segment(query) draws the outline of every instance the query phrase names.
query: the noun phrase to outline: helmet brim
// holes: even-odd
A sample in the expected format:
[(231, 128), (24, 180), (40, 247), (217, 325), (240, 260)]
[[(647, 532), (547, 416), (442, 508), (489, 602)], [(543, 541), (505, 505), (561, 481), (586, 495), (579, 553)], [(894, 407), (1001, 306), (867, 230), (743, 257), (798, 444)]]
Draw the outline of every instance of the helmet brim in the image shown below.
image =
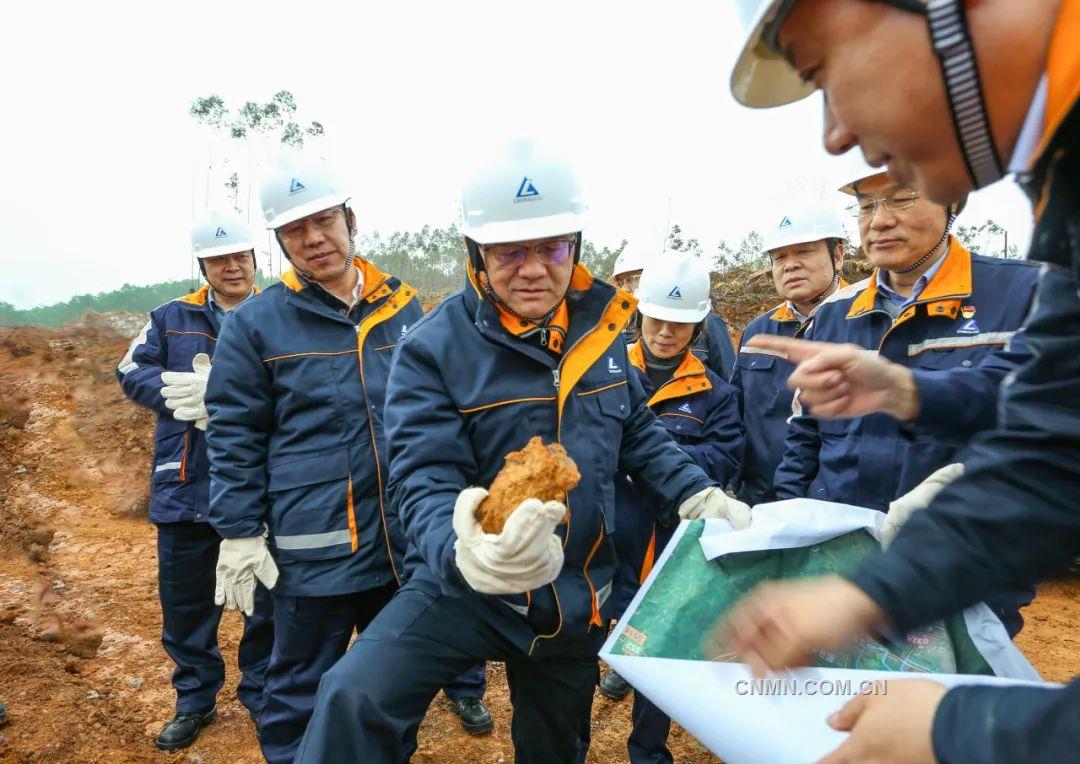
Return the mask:
[(709, 312), (709, 308), (699, 309), (679, 309), (647, 303), (639, 303), (638, 310), (643, 316), (647, 316), (656, 320), (691, 324), (695, 324), (705, 319)]
[(251, 241), (244, 241), (235, 243), (220, 245), (219, 246), (200, 250), (194, 253), (196, 257), (201, 260), (219, 256), (250, 251), (254, 251), (256, 244)]
[(760, 8), (751, 27), (751, 31), (733, 68), (730, 83), (732, 95), (740, 104), (752, 108), (771, 108), (789, 104), (803, 99), (812, 94), (816, 88), (812, 83), (804, 82), (792, 66), (781, 56), (768, 48), (763, 39), (766, 23), (781, 1), (775, 0)]
[(350, 195), (330, 195), (315, 199), (303, 205), (288, 210), (266, 221), (266, 230), (274, 230), (313, 214), (345, 204), (350, 199)]
[(585, 215), (581, 213), (564, 213), (556, 215), (520, 220), (499, 222), (475, 227), (464, 225), (462, 233), (480, 245), (486, 245), (534, 240), (570, 234), (580, 233), (583, 229), (585, 221)]

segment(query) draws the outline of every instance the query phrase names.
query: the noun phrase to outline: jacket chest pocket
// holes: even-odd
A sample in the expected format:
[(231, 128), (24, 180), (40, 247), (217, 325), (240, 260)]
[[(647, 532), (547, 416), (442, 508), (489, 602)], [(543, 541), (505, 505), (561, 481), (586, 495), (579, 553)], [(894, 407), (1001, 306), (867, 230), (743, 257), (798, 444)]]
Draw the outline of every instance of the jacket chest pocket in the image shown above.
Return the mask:
[(969, 368), (977, 365), (988, 354), (1003, 348), (1013, 332), (1003, 332), (994, 337), (973, 338), (968, 344), (958, 338), (931, 339), (909, 347), (909, 365), (917, 368), (929, 370), (945, 370), (959, 368)]
[(791, 407), (786, 392), (786, 379), (781, 379), (779, 375), (780, 369), (776, 367), (777, 358), (773, 355), (761, 353), (748, 353), (744, 351), (737, 356), (736, 364), (740, 371), (745, 410), (764, 413), (772, 412), (779, 406)]
[(658, 414), (659, 419), (676, 442), (688, 441), (693, 443), (701, 439), (703, 428), (702, 420), (690, 414), (674, 411), (676, 412), (666, 412)]
[(618, 460), (625, 422), (630, 412), (629, 394), (626, 383), (624, 382), (594, 392), (588, 391), (579, 394), (579, 403), (590, 409), (589, 421), (596, 421), (599, 425), (590, 435), (597, 477), (597, 485), (601, 487), (598, 499), (603, 512), (612, 513), (614, 508), (614, 477), (618, 467)]
[(354, 493), (347, 450), (334, 450), (304, 456), (269, 465), (270, 537), (278, 552), (278, 560), (283, 562), (331, 559), (351, 554), (356, 548)]

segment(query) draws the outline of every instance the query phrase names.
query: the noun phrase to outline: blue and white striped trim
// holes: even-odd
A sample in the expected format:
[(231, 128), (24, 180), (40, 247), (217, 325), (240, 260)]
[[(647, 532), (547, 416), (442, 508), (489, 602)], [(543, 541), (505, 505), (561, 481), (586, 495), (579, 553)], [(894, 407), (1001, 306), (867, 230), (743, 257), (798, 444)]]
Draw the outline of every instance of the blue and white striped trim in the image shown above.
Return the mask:
[(927, 350), (946, 350), (989, 345), (1006, 345), (1015, 333), (1015, 331), (1007, 331), (1003, 332), (989, 332), (971, 335), (928, 339), (916, 344), (908, 345), (908, 357), (915, 356)]
[(343, 530), (311, 534), (285, 535), (274, 535), (274, 542), (278, 549), (289, 550), (320, 549), (345, 544), (351, 544), (351, 535), (348, 529)]

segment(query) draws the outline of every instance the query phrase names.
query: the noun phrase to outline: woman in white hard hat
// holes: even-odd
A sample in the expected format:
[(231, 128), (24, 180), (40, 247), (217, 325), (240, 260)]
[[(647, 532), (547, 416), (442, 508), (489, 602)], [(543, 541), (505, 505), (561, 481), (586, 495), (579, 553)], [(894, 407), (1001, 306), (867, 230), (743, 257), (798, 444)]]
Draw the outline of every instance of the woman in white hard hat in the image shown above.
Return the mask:
[[(700, 259), (669, 251), (645, 266), (637, 289), (640, 339), (628, 349), (628, 358), (649, 400), (647, 404), (682, 451), (721, 486), (727, 486), (738, 473), (743, 437), (736, 389), (704, 365), (692, 351), (693, 341), (703, 332), (710, 309), (710, 281), (708, 269)], [(648, 496), (638, 492), (624, 473), (616, 480), (616, 513), (614, 539), (618, 561), (613, 607), (616, 618), (623, 611), (671, 537), (678, 523), (659, 519)], [(631, 764), (672, 761), (666, 743), (671, 719), (638, 692), (634, 701), (632, 731), (627, 742)], [(615, 699), (626, 696), (630, 686), (617, 674), (611, 671), (602, 678), (600, 692)]]
[[(706, 317), (703, 329), (695, 335), (692, 350), (706, 366), (727, 382), (731, 380), (736, 356), (728, 326), (720, 316), (710, 311)], [(636, 291), (641, 277), (642, 271), (650, 260), (647, 250), (632, 243), (627, 243), (615, 261), (611, 281), (616, 286), (632, 293)], [(639, 338), (628, 334), (628, 344)]]
[[(175, 665), (172, 682), (176, 691), (175, 714), (156, 739), (158, 749), (177, 750), (193, 744), (203, 727), (215, 719), (216, 698), (225, 678), (225, 666), (216, 641), (222, 610), (215, 602), (215, 570), (221, 538), (209, 522), (210, 469), (207, 454), (205, 391), (220, 332), (234, 309), (254, 295), (255, 237), (248, 223), (234, 214), (210, 210), (194, 223), (191, 234), (192, 250), (208, 283), (197, 291), (157, 307), (116, 370), (126, 396), (157, 413), (150, 514), (157, 531), (159, 597), (162, 610), (162, 644)], [(255, 720), (264, 708), (265, 673), (273, 642), (272, 604), (267, 589), (259, 585), (252, 590), (252, 610), (246, 614), (237, 658), (242, 675), (236, 695)]]

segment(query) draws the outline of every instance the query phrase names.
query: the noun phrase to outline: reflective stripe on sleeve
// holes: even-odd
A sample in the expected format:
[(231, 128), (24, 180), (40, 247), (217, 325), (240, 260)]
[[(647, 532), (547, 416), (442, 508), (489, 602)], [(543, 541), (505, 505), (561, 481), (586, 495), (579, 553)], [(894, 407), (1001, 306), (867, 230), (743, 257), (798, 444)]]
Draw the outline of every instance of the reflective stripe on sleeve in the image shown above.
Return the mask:
[(348, 528), (338, 531), (310, 534), (286, 535), (274, 535), (274, 542), (279, 549), (290, 550), (316, 549), (351, 543), (351, 536)]

